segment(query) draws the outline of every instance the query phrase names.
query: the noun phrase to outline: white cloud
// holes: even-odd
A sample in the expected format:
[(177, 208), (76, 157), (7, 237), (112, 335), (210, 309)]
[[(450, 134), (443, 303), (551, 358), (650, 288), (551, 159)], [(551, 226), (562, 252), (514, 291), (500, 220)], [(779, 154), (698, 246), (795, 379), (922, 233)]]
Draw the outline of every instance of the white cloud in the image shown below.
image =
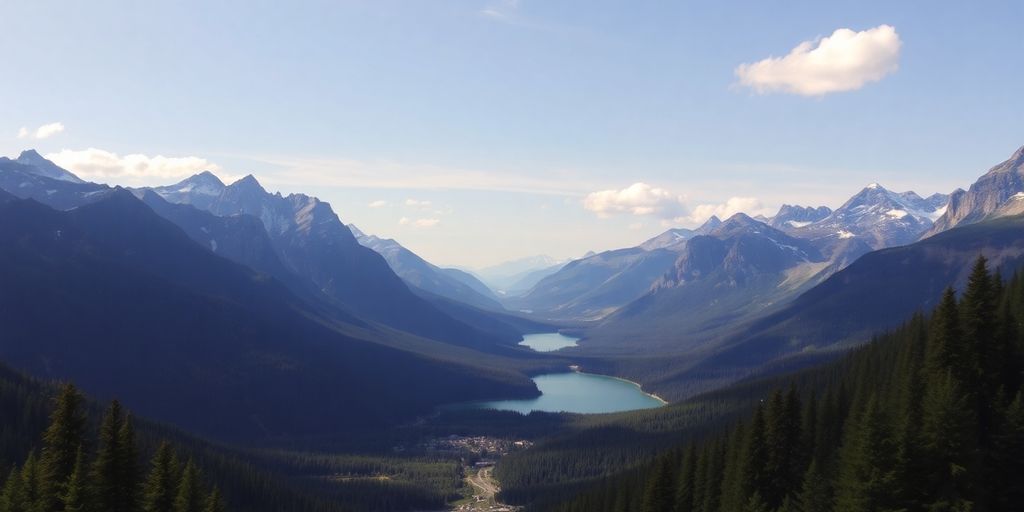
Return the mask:
[(667, 219), (678, 217), (685, 212), (684, 200), (682, 196), (674, 194), (668, 190), (654, 187), (642, 182), (637, 182), (624, 189), (618, 190), (604, 190), (588, 194), (583, 201), (584, 208), (597, 214), (602, 217), (606, 217), (616, 214), (624, 214), (654, 216)]
[(493, 2), (479, 12), (480, 14), (487, 17), (498, 19), (507, 19), (513, 16), (519, 8), (520, 0), (499, 0), (494, 2)]
[(373, 208), (379, 208), (384, 207), (389, 205), (389, 202), (385, 200), (377, 200), (368, 204), (368, 207)]
[(19, 139), (32, 138), (40, 140), (45, 139), (62, 132), (66, 129), (61, 122), (55, 122), (40, 126), (34, 130), (30, 130), (26, 127), (22, 127), (19, 129), (18, 136)]
[(742, 64), (734, 70), (740, 85), (748, 87), (759, 93), (781, 92), (809, 96), (821, 96), (828, 93), (855, 90), (868, 83), (880, 80), (898, 69), (901, 41), (894, 27), (886, 24), (859, 32), (844, 28), (837, 29), (830, 36), (811, 41), (802, 42), (783, 57), (770, 57), (754, 63)]
[(426, 209), (430, 208), (432, 204), (431, 201), (425, 200), (410, 199), (405, 200), (405, 205), (409, 207), (417, 208), (422, 209)]
[(85, 179), (119, 183), (133, 184), (146, 182), (150, 180), (163, 180), (184, 178), (205, 170), (217, 173), (221, 168), (203, 158), (191, 156), (181, 157), (149, 156), (141, 154), (130, 154), (122, 156), (115, 153), (94, 148), (89, 148), (84, 150), (64, 150), (46, 155), (47, 159)]
[(434, 218), (427, 218), (411, 219), (407, 217), (403, 217), (399, 220), (399, 224), (405, 226), (411, 226), (421, 228), (430, 228), (435, 226), (440, 223), (440, 219)]
[[(605, 218), (618, 214), (659, 218), (663, 226), (683, 225), (688, 226), (701, 224), (714, 215), (724, 219), (741, 212), (752, 216), (770, 213), (757, 197), (732, 197), (720, 204), (700, 204), (692, 208), (687, 205), (684, 196), (665, 189), (653, 187), (643, 182), (639, 182), (620, 190), (605, 190), (592, 193), (586, 196), (583, 202), (584, 208), (595, 213), (600, 217)], [(641, 221), (627, 225), (630, 230), (642, 229), (644, 225)]]
[(684, 216), (674, 219), (677, 223), (684, 224), (700, 224), (704, 222), (714, 215), (722, 219), (726, 219), (738, 213), (745, 213), (752, 216), (762, 213), (766, 213), (763, 204), (759, 199), (752, 197), (732, 197), (725, 202), (720, 204), (702, 204), (693, 208), (689, 215)]

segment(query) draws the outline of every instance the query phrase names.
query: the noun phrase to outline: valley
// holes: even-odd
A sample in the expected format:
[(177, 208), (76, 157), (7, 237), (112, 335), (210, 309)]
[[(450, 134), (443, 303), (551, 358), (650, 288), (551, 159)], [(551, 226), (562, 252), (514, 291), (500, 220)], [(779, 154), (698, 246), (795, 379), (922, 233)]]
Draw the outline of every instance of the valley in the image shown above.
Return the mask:
[[(690, 230), (675, 228), (639, 245), (563, 262), (538, 257), (533, 267), (515, 264), (499, 294), (470, 272), (433, 265), (401, 245), (343, 224), (328, 204), (308, 195), (268, 193), (252, 175), (227, 185), (211, 174), (200, 174), (173, 185), (132, 190), (84, 182), (32, 151), (0, 162), (0, 304), (6, 328), (0, 359), (40, 379), (72, 379), (98, 399), (120, 398), (140, 414), (232, 448), (222, 455), (280, 481), (299, 496), (339, 503), (354, 510), (547, 510), (570, 494), (643, 466), (684, 438), (699, 439), (752, 412), (770, 387), (833, 363), (922, 310), (934, 307), (946, 287), (965, 287), (978, 254), (1005, 279), (1024, 266), (1024, 217), (976, 198), (989, 212), (979, 218), (957, 210), (948, 230), (926, 234), (942, 215), (943, 196), (922, 197), (870, 185), (837, 209), (784, 206), (775, 220), (738, 214)], [(989, 173), (1024, 173), (1024, 149)], [(1015, 194), (1000, 190), (997, 201), (1014, 202), (1024, 183), (1000, 178)], [(111, 325), (101, 311), (125, 311), (126, 319)], [(20, 447), (7, 453), (10, 461), (26, 457)], [(60, 321), (39, 322), (44, 313)]]

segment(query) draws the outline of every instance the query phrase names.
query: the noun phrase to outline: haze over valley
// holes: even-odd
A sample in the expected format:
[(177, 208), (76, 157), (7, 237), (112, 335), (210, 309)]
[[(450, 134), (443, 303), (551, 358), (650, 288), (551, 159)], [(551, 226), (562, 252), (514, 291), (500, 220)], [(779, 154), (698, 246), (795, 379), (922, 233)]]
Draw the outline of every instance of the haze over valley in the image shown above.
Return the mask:
[(857, 4), (644, 5), (513, 0), (412, 3), (385, 1), (267, 5), (19, 3), (4, 7), (10, 75), (0, 87), (0, 227), (0, 512), (411, 512), (415, 511), (710, 512), (1011, 511), (1024, 500), (1024, 136), (1020, 131), (1017, 53), (1021, 6)]

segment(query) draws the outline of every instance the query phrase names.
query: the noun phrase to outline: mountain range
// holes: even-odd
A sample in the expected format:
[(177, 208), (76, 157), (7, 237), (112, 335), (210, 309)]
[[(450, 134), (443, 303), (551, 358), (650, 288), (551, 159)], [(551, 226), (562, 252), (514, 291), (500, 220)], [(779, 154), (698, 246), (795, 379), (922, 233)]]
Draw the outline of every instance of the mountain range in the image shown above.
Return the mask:
[[(360, 429), (393, 422), (447, 401), (536, 394), (524, 372), (554, 364), (551, 359), (514, 346), (524, 334), (573, 324), (585, 338), (566, 355), (592, 369), (632, 377), (673, 399), (804, 357), (828, 356), (926, 305), (937, 289), (962, 282), (963, 263), (983, 252), (1009, 272), (1021, 265), (1020, 222), (1024, 192), (1024, 149), (986, 173), (968, 190), (922, 197), (912, 192), (893, 192), (873, 183), (836, 209), (784, 205), (773, 218), (713, 217), (698, 229), (671, 229), (636, 246), (589, 255), (566, 263), (537, 258), (488, 271), (511, 282), (533, 276), (538, 280), (522, 293), (496, 293), (470, 272), (434, 266), (397, 242), (366, 234), (342, 222), (330, 205), (308, 195), (269, 193), (250, 175), (228, 185), (206, 172), (169, 186), (127, 190), (83, 181), (31, 151), (0, 162), (2, 316), (8, 332), (0, 346), (0, 358), (39, 376), (74, 379), (101, 398), (118, 391), (123, 380), (140, 383), (124, 397), (143, 413), (210, 435), (316, 435), (322, 423)], [(392, 403), (383, 409), (342, 390), (370, 386)], [(327, 400), (314, 417), (293, 418), (287, 411), (314, 407), (313, 400)], [(147, 397), (158, 397), (161, 407), (146, 408)], [(201, 398), (209, 405), (200, 409), (190, 405)], [(342, 409), (359, 413), (345, 420)], [(324, 386), (339, 392), (324, 397)]]

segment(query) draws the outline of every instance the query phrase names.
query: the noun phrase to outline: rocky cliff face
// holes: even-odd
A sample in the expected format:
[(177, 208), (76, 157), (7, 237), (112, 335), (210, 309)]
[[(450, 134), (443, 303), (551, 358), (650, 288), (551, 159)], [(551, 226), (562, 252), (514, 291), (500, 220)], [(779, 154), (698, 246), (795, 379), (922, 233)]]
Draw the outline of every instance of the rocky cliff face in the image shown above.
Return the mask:
[(925, 236), (930, 236), (960, 225), (975, 223), (988, 218), (1011, 214), (1019, 210), (1006, 204), (1018, 202), (1022, 196), (1018, 195), (1024, 192), (1024, 147), (1021, 147), (1007, 160), (994, 167), (981, 177), (966, 191), (958, 190), (951, 197), (946, 212), (939, 218)]

